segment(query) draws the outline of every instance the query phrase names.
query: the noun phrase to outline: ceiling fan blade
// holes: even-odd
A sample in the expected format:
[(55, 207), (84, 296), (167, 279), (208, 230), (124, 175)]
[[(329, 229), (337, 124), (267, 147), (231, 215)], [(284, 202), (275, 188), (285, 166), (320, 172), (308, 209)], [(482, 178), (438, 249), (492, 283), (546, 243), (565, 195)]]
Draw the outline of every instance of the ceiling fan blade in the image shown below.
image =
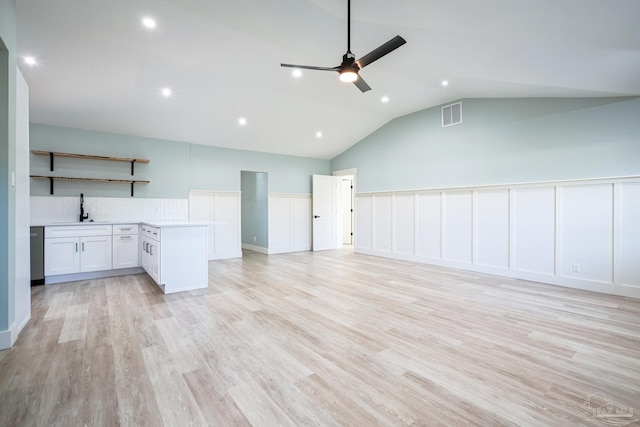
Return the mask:
[(360, 75), (358, 75), (358, 79), (353, 82), (355, 86), (357, 86), (363, 93), (368, 91), (372, 89), (371, 88), (364, 80)]
[(291, 64), (287, 64), (281, 63), (281, 66), (284, 67), (300, 69), (318, 70), (323, 71), (339, 71), (340, 67), (324, 67), (308, 66)]
[(358, 60), (356, 62), (361, 69), (391, 52), (407, 42), (399, 35), (393, 38), (387, 42), (362, 57)]

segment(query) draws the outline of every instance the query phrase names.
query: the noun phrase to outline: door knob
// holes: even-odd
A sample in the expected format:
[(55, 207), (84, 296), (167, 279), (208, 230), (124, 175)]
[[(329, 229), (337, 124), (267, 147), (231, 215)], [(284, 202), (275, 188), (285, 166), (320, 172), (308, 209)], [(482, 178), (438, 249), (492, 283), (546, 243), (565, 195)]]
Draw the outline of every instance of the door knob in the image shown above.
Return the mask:
[(318, 218), (321, 216), (318, 215), (314, 215), (314, 218)]

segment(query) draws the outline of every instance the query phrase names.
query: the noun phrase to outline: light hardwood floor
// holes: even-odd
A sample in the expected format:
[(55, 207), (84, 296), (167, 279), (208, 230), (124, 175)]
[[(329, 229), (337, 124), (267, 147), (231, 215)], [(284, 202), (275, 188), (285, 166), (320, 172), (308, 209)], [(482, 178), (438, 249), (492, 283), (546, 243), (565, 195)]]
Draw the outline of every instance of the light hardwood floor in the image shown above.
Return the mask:
[(592, 413), (583, 404), (593, 392), (592, 407), (608, 398), (628, 408), (640, 408), (640, 301), (497, 277), (359, 255), (342, 250), (265, 256), (247, 251), (243, 259), (210, 262), (209, 289), (164, 296), (145, 274), (32, 288), (32, 318), (13, 349), (0, 352), (0, 426), (150, 425), (287, 426), (403, 426), (518, 425), (535, 426), (604, 425), (587, 419)]

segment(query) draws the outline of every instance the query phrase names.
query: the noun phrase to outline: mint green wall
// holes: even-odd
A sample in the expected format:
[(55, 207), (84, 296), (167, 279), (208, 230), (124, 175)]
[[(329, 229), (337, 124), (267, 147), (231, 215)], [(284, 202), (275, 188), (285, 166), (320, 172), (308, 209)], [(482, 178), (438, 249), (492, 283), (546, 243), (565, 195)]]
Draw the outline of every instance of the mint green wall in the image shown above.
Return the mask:
[(242, 193), (241, 200), (242, 204), (241, 209), (242, 239), (242, 243), (265, 248), (269, 247), (268, 246), (268, 174), (264, 172), (259, 172), (241, 171), (241, 187)]
[(330, 161), (303, 157), (288, 156), (240, 150), (234, 150), (198, 145), (191, 145), (191, 164), (190, 173), (192, 189), (205, 190), (209, 189), (214, 190), (236, 191), (240, 189), (240, 170), (268, 172), (269, 176), (269, 191), (280, 193), (311, 193), (311, 174), (331, 174)]
[(15, 247), (15, 188), (10, 186), (9, 182), (11, 171), (15, 171), (15, 155), (16, 133), (15, 128), (16, 112), (16, 39), (15, 16), (15, 0), (0, 0), (0, 334), (7, 331), (14, 322), (15, 316), (15, 261), (13, 251), (8, 249)]
[(640, 97), (631, 98), (515, 99), (462, 99), (463, 124), (441, 128), (441, 107), (431, 108), (395, 119), (332, 160), (332, 170), (357, 168), (357, 192), (403, 190), (482, 185), (635, 175), (640, 175)]
[[(151, 163), (136, 165), (135, 179), (149, 180), (151, 184), (135, 185), (135, 196), (149, 198), (186, 198), (190, 189), (226, 191), (240, 191), (241, 170), (256, 170), (269, 172), (270, 192), (310, 193), (312, 174), (330, 174), (330, 161), (219, 148), (179, 142), (51, 126), (32, 123), (30, 127), (30, 149), (149, 159)], [(126, 179), (131, 177), (128, 163), (61, 158), (55, 158), (55, 172), (49, 172), (49, 157), (31, 155), (31, 174)], [(55, 182), (55, 196), (76, 196), (81, 192), (88, 196), (113, 197), (129, 197), (129, 185), (116, 184), (73, 182)], [(37, 196), (49, 195), (49, 181), (31, 180), (31, 194)]]
[[(189, 189), (189, 144), (139, 137), (36, 124), (32, 123), (30, 127), (30, 148), (37, 150), (65, 152), (120, 157), (129, 157), (151, 159), (150, 164), (136, 164), (134, 179), (149, 180), (150, 184), (139, 184), (134, 187), (136, 197), (167, 198), (187, 198)], [(126, 163), (55, 157), (54, 162), (54, 172), (49, 172), (49, 157), (31, 154), (31, 174), (120, 179), (131, 179), (130, 164)], [(78, 196), (81, 192), (87, 196), (118, 197), (128, 197), (130, 193), (130, 186), (126, 184), (117, 184), (74, 182), (55, 182), (54, 195), (59, 196)], [(49, 182), (31, 179), (31, 194), (36, 196), (49, 195)]]

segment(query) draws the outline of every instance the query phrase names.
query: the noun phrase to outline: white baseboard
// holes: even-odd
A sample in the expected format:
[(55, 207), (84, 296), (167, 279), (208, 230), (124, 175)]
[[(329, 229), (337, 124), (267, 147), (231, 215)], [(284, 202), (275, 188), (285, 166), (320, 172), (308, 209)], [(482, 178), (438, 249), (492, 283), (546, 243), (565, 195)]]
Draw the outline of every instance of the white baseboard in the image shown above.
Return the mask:
[(29, 314), (23, 321), (21, 324), (14, 323), (9, 330), (0, 331), (0, 350), (3, 350), (12, 348), (16, 341), (20, 333), (26, 325), (31, 318), (31, 314)]
[(270, 249), (268, 250), (268, 254), (278, 254), (287, 253), (302, 252), (309, 251), (312, 249), (310, 248), (293, 248), (295, 249), (289, 248), (273, 248), (275, 249)]
[(583, 290), (634, 298), (640, 298), (640, 287), (630, 286), (616, 286), (610, 283), (605, 283), (587, 280), (581, 280), (554, 275), (522, 271), (513, 269), (493, 267), (456, 261), (447, 260), (439, 258), (432, 258), (420, 257), (415, 255), (392, 252), (359, 247), (355, 247), (354, 251), (357, 253), (425, 264), (495, 275), (496, 276), (525, 280)]
[(68, 274), (64, 275), (49, 276), (45, 277), (45, 285), (76, 281), (97, 279), (100, 278), (113, 277), (132, 274), (139, 274), (145, 272), (142, 267), (137, 267), (133, 268), (111, 270), (83, 273)]
[(4, 350), (9, 349), (13, 346), (12, 335), (12, 331), (10, 330), (3, 330), (5, 331), (0, 331), (0, 350)]
[(229, 254), (215, 255), (208, 261), (222, 260), (227, 259), (241, 258), (242, 256), (242, 250), (238, 252), (233, 253)]
[(252, 245), (243, 243), (242, 245), (242, 249), (246, 249), (247, 250), (256, 252), (264, 254), (268, 254), (268, 248)]

